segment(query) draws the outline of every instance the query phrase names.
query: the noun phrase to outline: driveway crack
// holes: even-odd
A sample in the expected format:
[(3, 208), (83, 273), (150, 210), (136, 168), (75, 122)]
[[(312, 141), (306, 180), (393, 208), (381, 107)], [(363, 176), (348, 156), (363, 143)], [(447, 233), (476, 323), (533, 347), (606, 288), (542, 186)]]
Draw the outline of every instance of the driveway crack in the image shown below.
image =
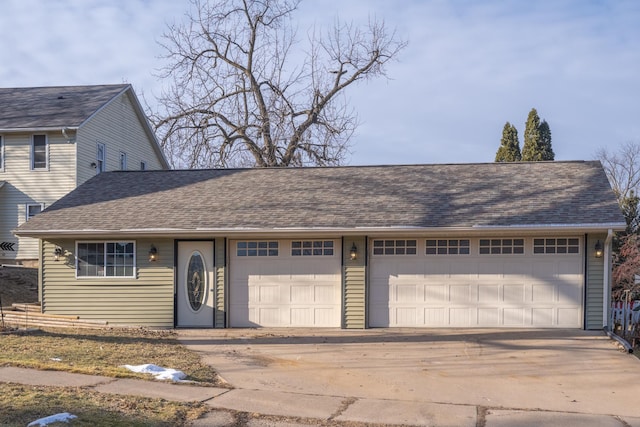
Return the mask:
[(343, 400), (342, 401), (340, 406), (328, 419), (328, 420), (332, 420), (341, 415), (354, 403), (358, 400), (358, 399), (354, 397), (350, 397)]

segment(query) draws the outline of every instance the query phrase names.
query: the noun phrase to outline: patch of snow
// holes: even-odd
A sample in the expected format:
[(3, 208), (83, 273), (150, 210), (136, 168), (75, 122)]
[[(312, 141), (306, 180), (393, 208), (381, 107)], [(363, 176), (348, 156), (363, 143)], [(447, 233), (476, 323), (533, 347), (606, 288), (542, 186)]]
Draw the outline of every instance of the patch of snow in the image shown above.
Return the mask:
[(67, 423), (71, 420), (77, 418), (77, 416), (71, 414), (66, 412), (64, 412), (39, 419), (29, 423), (27, 427), (40, 426), (46, 426), (53, 423), (58, 422), (63, 422)]
[(62, 359), (58, 357), (55, 357), (50, 359), (52, 361), (54, 361), (58, 362), (62, 361)]
[(145, 364), (141, 365), (124, 365), (125, 368), (138, 373), (145, 373), (153, 375), (156, 379), (161, 380), (170, 380), (176, 382), (182, 381), (187, 376), (183, 372), (170, 368), (165, 368), (152, 364)]

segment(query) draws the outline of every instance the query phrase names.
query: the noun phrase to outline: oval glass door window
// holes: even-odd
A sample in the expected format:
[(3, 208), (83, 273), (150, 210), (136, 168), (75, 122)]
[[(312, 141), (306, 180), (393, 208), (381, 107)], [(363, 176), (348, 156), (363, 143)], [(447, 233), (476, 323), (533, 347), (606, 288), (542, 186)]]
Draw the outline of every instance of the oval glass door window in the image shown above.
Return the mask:
[(202, 255), (198, 252), (194, 252), (191, 256), (188, 264), (186, 286), (187, 295), (190, 307), (195, 311), (199, 311), (203, 304), (206, 296), (207, 276), (205, 272), (205, 267)]

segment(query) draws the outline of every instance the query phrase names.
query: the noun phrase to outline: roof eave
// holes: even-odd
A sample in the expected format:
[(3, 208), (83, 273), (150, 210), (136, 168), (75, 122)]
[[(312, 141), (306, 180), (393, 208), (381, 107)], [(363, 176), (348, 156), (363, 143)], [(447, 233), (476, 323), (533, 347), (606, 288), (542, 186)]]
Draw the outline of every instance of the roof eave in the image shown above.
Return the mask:
[(33, 127), (11, 128), (0, 128), (0, 133), (15, 133), (36, 132), (44, 132), (59, 131), (65, 129), (77, 131), (78, 126), (43, 126), (39, 127)]
[(489, 235), (499, 233), (524, 233), (528, 234), (543, 232), (604, 232), (608, 230), (621, 231), (626, 228), (626, 223), (598, 223), (592, 224), (588, 224), (512, 225), (487, 225), (459, 227), (410, 227), (400, 226), (378, 227), (311, 227), (253, 228), (249, 227), (237, 228), (209, 228), (187, 229), (160, 228), (154, 229), (124, 229), (112, 230), (94, 229), (72, 230), (14, 230), (15, 234), (21, 237), (50, 238), (107, 237), (166, 237), (170, 238), (199, 237), (205, 236), (216, 237), (275, 236), (313, 235), (358, 236), (365, 235), (388, 236), (420, 235), (451, 233), (471, 233), (475, 235)]

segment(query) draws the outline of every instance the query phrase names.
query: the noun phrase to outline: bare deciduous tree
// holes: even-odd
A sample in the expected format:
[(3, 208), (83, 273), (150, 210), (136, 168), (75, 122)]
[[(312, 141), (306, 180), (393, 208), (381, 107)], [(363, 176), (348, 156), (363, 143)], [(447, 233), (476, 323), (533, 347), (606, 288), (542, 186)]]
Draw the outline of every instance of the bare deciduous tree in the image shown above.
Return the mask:
[(619, 147), (617, 152), (610, 152), (603, 148), (598, 151), (596, 156), (601, 162), (614, 191), (619, 202), (639, 194), (640, 180), (640, 143), (629, 142)]
[(363, 29), (337, 21), (330, 31), (310, 30), (306, 49), (293, 50), (300, 45), (291, 17), (300, 3), (296, 0), (192, 0), (193, 12), (187, 15), (187, 25), (171, 25), (163, 37), (166, 56), (170, 64), (163, 70), (162, 77), (170, 81), (170, 88), (158, 99), (161, 110), (150, 116), (160, 136), (162, 146), (175, 167), (191, 168), (245, 166), (269, 167), (340, 164), (347, 153), (348, 142), (358, 124), (357, 117), (344, 96), (345, 89), (356, 82), (386, 75), (385, 65), (407, 45), (392, 32), (388, 32), (383, 22), (372, 21)]

